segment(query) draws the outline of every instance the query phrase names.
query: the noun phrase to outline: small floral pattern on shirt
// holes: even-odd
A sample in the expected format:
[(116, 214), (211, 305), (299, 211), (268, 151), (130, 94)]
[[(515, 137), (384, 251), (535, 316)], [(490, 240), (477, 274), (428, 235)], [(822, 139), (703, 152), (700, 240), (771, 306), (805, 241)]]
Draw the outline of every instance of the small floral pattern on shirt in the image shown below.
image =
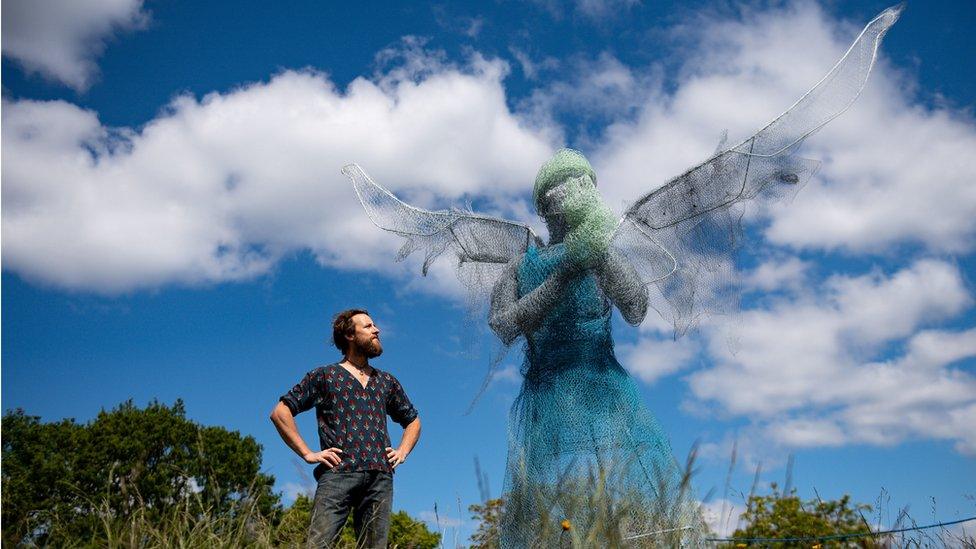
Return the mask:
[(342, 450), (340, 463), (332, 470), (339, 472), (347, 472), (369, 470), (394, 471), (387, 460), (385, 449), (391, 446), (386, 421), (387, 414), (404, 428), (419, 416), (397, 379), (389, 373), (373, 368), (373, 374), (365, 388), (353, 375), (337, 363), (312, 370), (296, 385), (279, 399), (290, 408), (293, 416), (315, 407), (321, 448), (325, 449), (335, 447)]

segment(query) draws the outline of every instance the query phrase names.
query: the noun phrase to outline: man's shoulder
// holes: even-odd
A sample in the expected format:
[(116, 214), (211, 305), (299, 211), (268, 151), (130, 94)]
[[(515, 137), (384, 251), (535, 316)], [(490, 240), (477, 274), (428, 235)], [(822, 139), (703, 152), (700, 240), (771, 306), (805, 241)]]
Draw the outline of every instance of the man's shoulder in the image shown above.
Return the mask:
[(308, 376), (315, 377), (327, 377), (335, 374), (336, 371), (342, 367), (337, 363), (333, 363), (331, 364), (321, 365), (314, 368), (307, 373)]
[(376, 378), (382, 380), (387, 384), (392, 386), (395, 385), (400, 385), (399, 380), (391, 373), (387, 371), (379, 369), (374, 366), (374, 374)]

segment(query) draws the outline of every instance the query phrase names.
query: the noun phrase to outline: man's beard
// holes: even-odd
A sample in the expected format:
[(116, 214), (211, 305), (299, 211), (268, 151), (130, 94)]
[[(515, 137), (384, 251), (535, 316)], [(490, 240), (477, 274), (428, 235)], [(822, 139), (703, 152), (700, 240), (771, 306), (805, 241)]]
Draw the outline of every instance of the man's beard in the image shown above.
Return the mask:
[(356, 345), (360, 353), (368, 359), (376, 358), (382, 354), (383, 350), (381, 343), (378, 339), (370, 339), (367, 341)]

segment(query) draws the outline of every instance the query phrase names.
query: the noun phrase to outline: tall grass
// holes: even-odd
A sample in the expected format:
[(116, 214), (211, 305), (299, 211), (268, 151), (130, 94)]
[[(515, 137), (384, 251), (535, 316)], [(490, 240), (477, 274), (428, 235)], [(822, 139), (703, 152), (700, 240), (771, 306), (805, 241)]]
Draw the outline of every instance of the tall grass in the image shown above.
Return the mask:
[[(255, 498), (242, 497), (220, 506), (208, 502), (201, 492), (193, 492), (161, 508), (148, 505), (133, 490), (122, 487), (83, 497), (88, 508), (63, 515), (39, 513), (36, 517), (35, 541), (25, 546), (133, 548), (305, 548), (312, 501), (302, 496), (290, 509), (262, 512)], [(523, 545), (527, 548), (624, 548), (710, 546), (697, 507), (691, 486), (695, 456), (693, 451), (675, 484), (670, 474), (657, 473), (658, 492), (671, 497), (649, 499), (647, 494), (621, 488), (612, 481), (626, 465), (597, 462), (582, 475), (579, 468), (567, 467), (555, 483), (529, 482), (519, 494), (508, 494), (507, 506), (516, 518), (520, 510), (536, 510), (529, 522), (530, 535)], [(976, 548), (975, 525), (967, 524), (968, 530), (960, 527), (923, 530), (820, 545), (834, 547)], [(905, 508), (889, 514), (890, 498), (885, 491), (875, 504), (872, 529), (910, 527), (938, 521), (933, 508), (933, 520), (915, 520)], [(357, 549), (362, 545), (347, 535), (338, 541), (337, 549)], [(124, 513), (111, 505), (120, 497), (127, 502)]]
[[(94, 547), (116, 549), (223, 548), (306, 548), (312, 501), (306, 497), (299, 497), (290, 509), (275, 509), (269, 514), (261, 511), (256, 498), (242, 497), (220, 505), (210, 504), (201, 492), (193, 492), (162, 507), (148, 505), (134, 490), (125, 488), (113, 490), (111, 481), (101, 494), (78, 494), (87, 505), (62, 514), (41, 511), (34, 518), (34, 537), (21, 545), (28, 547), (59, 547), (71, 548)], [(335, 549), (357, 549), (364, 546), (344, 531)], [(126, 503), (123, 511), (117, 507), (120, 494)]]
[[(519, 489), (506, 494), (506, 511), (502, 526), (526, 548), (609, 548), (676, 547), (699, 544), (704, 536), (704, 525), (691, 486), (695, 457), (694, 450), (682, 471), (677, 465), (653, 468), (641, 482), (633, 482), (636, 461), (618, 462), (598, 459), (582, 467), (577, 462), (569, 462), (552, 482), (539, 481), (523, 470)], [(640, 489), (638, 484), (652, 483)]]

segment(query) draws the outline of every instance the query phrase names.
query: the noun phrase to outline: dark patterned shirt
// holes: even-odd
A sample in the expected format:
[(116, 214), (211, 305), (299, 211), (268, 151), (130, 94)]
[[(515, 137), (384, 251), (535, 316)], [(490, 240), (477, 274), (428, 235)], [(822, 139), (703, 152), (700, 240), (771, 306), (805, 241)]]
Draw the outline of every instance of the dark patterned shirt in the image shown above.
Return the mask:
[[(376, 368), (365, 388), (353, 375), (337, 363), (312, 370), (295, 386), (279, 399), (290, 408), (294, 416), (315, 406), (321, 449), (336, 447), (342, 450), (340, 463), (333, 470), (343, 472), (370, 470), (393, 471), (386, 457), (386, 448), (391, 446), (387, 427), (386, 414), (404, 428), (419, 416), (395, 377)], [(320, 464), (315, 471), (315, 478), (319, 477), (328, 467)]]

